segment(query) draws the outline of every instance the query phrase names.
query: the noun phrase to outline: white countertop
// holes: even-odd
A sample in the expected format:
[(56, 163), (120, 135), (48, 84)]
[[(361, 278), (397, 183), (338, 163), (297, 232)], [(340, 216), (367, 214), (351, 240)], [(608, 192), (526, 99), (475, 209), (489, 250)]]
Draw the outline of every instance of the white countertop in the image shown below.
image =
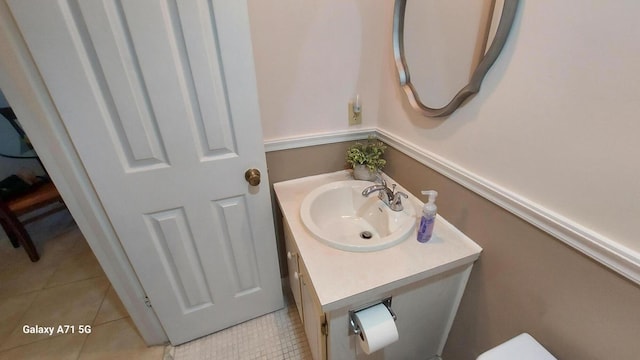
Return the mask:
[[(416, 239), (416, 230), (404, 241), (390, 248), (372, 252), (352, 252), (335, 249), (320, 242), (307, 230), (300, 217), (300, 205), (307, 194), (312, 190), (322, 185), (332, 182), (353, 179), (351, 171), (345, 170), (338, 172), (307, 177), (273, 184), (283, 215), (289, 224), (299, 251), (308, 271), (307, 278), (311, 280), (323, 310), (327, 312), (364, 301), (370, 296), (382, 293), (473, 262), (478, 258), (482, 249), (474, 242), (439, 215), (436, 220), (432, 239), (426, 243), (419, 243)], [(409, 194), (409, 199), (404, 201), (405, 205), (412, 204), (416, 207), (416, 229), (421, 215), (423, 203), (399, 185), (397, 189)], [(389, 185), (396, 183), (392, 179), (384, 175)]]

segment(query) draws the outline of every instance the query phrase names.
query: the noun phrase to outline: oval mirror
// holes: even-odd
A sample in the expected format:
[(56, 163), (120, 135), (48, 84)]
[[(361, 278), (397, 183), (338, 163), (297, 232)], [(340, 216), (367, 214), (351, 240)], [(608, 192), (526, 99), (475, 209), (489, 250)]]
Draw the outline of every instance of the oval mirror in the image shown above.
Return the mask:
[(470, 96), (478, 92), (485, 75), (500, 54), (512, 26), (519, 0), (396, 0), (394, 12), (393, 41), (394, 55), (401, 85), (412, 107), (429, 117), (440, 117), (450, 115)]

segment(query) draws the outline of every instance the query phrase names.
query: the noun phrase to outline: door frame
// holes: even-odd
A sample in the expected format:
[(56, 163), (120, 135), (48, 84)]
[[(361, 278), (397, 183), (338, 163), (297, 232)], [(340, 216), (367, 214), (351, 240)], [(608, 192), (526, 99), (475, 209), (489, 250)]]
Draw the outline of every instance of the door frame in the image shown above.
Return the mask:
[(92, 185), (59, 115), (7, 5), (5, 0), (1, 0), (0, 8), (0, 87), (15, 112), (38, 154), (97, 259), (147, 345), (167, 344), (168, 338), (152, 308), (148, 307), (145, 301), (146, 294), (132, 267)]

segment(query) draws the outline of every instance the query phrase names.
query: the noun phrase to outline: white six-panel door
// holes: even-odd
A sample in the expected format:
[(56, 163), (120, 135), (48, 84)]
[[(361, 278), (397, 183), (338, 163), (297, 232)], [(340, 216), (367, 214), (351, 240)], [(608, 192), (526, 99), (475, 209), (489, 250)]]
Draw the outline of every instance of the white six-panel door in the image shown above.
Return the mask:
[[(9, 0), (10, 8), (107, 214), (171, 342), (176, 345), (283, 307), (260, 122), (246, 2), (235, 0), (56, 0)], [(262, 184), (252, 187), (244, 180), (244, 173), (249, 167), (262, 171)]]

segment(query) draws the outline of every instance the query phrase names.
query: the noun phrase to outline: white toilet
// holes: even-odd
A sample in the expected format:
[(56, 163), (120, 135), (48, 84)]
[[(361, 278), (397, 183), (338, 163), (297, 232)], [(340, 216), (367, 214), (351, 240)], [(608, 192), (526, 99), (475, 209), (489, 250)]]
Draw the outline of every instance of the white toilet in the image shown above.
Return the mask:
[(530, 335), (526, 333), (523, 333), (485, 352), (478, 357), (477, 360), (558, 360), (550, 353)]

